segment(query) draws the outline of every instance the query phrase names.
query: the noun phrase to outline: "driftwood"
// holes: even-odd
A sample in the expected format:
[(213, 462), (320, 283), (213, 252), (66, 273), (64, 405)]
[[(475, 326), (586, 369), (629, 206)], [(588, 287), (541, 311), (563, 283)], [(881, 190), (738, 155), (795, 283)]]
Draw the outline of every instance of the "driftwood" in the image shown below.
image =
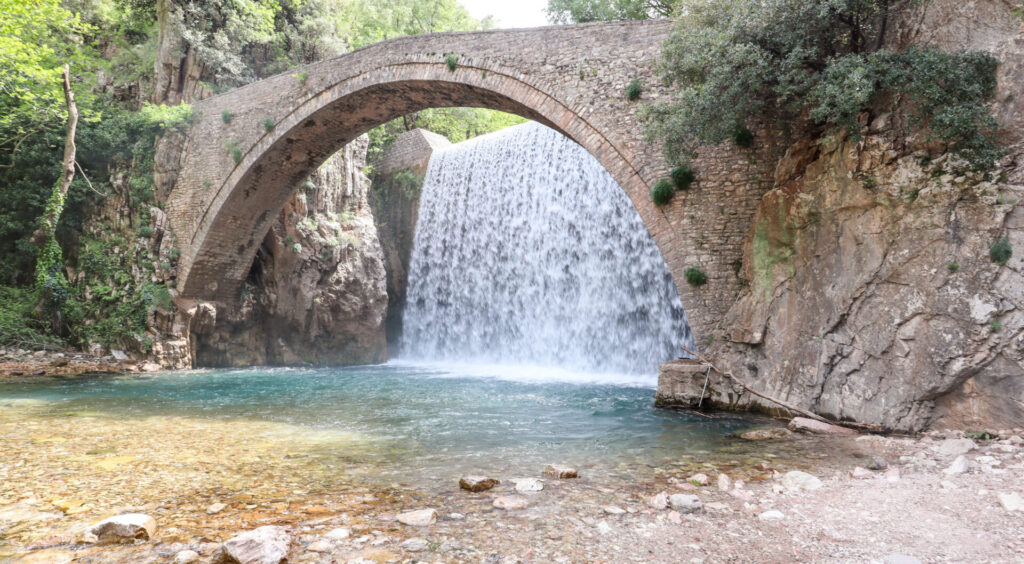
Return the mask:
[(719, 369), (708, 359), (684, 346), (680, 347), (699, 362), (704, 365), (734, 382), (747, 391), (754, 395), (780, 406), (789, 411), (823, 423), (845, 427), (867, 432), (878, 433), (884, 432), (883, 428), (877, 425), (849, 422), (842, 422), (830, 420), (815, 413), (801, 408), (758, 391), (748, 384), (734, 375), (731, 371)]

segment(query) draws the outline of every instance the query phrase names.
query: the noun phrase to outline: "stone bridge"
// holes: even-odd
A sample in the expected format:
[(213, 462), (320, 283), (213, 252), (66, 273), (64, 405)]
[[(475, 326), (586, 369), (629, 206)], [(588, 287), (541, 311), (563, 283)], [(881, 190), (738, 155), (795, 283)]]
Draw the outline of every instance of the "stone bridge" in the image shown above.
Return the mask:
[[(672, 271), (695, 334), (708, 334), (739, 288), (736, 269), (760, 189), (753, 190), (754, 159), (726, 149), (701, 157), (699, 187), (660, 210), (650, 202), (649, 187), (668, 172), (659, 146), (646, 141), (636, 114), (640, 105), (666, 96), (654, 69), (661, 44), (671, 29), (671, 21), (640, 21), (412, 36), (387, 41), (300, 68), (197, 102), (197, 118), (173, 157), (158, 156), (158, 187), (180, 250), (177, 288), (183, 297), (234, 304), (263, 236), (288, 199), (317, 166), (357, 136), (394, 118), (425, 108), (463, 106), (489, 108), (514, 113), (557, 129), (583, 146), (605, 166), (632, 200)], [(689, 266), (701, 266), (709, 275), (708, 286), (691, 290), (681, 274)], [(645, 89), (640, 102), (629, 102), (624, 89), (632, 79), (639, 79)]]

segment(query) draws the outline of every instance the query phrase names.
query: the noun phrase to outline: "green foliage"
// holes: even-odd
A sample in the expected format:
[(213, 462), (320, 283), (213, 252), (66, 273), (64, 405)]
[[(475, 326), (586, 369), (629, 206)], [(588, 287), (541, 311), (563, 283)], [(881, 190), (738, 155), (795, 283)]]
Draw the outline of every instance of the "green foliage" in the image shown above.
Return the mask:
[(955, 273), (959, 271), (960, 265), (956, 262), (952, 262), (948, 263), (947, 268), (950, 273)]
[(437, 32), (488, 29), (493, 23), (489, 20), (478, 21), (472, 18), (467, 10), (455, 0), (350, 0), (345, 5), (345, 9), (339, 13), (339, 29), (347, 44), (352, 48), (358, 48), (385, 40), (403, 36)]
[(700, 145), (714, 145), (731, 138), (755, 122), (774, 116), (787, 125), (847, 132), (855, 136), (860, 132), (859, 115), (885, 96), (900, 95), (906, 101), (912, 124), (933, 138), (944, 142), (978, 169), (990, 168), (1002, 153), (995, 140), (995, 121), (987, 104), (994, 91), (997, 62), (989, 53), (961, 51), (950, 54), (933, 48), (918, 48), (899, 53), (880, 50), (882, 31), (895, 8), (886, 0), (770, 0), (765, 2), (721, 0), (681, 0), (681, 11), (685, 14), (663, 46), (660, 72), (665, 83), (674, 88), (674, 101), (645, 108), (641, 114), (650, 136), (665, 143), (666, 156), (675, 163), (691, 158)]
[(684, 272), (684, 278), (686, 279), (687, 283), (693, 286), (701, 286), (707, 283), (707, 276), (704, 271), (697, 267), (688, 267)]
[(662, 206), (668, 203), (674, 194), (674, 188), (672, 182), (667, 179), (659, 179), (652, 188), (650, 194), (653, 203), (657, 206)]
[(15, 346), (29, 349), (50, 348), (57, 348), (60, 344), (60, 340), (51, 333), (48, 326), (37, 319), (34, 313), (35, 307), (39, 300), (37, 293), (31, 290), (0, 286), (0, 346), (11, 347)]
[(139, 228), (138, 232), (138, 236), (144, 238), (151, 238), (155, 232), (153, 227), (148, 225), (144, 225)]
[(444, 58), (446, 67), (449, 71), (453, 72), (457, 69), (458, 65), (458, 56), (455, 54), (446, 54)]
[(867, 190), (871, 190), (877, 186), (877, 180), (873, 177), (868, 177), (863, 179), (862, 183), (863, 187)]
[(262, 122), (262, 124), (266, 133), (269, 133), (274, 130), (275, 126), (274, 121), (270, 118), (265, 118)]
[(221, 113), (221, 117), (224, 124), (230, 124), (232, 120), (233, 116), (231, 110), (227, 109), (223, 109)]
[(732, 136), (733, 143), (738, 147), (743, 148), (752, 148), (754, 141), (754, 136), (752, 132), (744, 126), (740, 125), (733, 133)]
[(604, 21), (630, 20), (663, 17), (669, 17), (674, 15), (677, 2), (673, 0), (549, 0), (546, 10), (548, 18), (552, 23), (565, 24)]
[(640, 99), (642, 92), (642, 87), (641, 83), (639, 79), (633, 78), (628, 84), (625, 90), (627, 99), (631, 101), (635, 101)]
[(369, 132), (370, 142), (368, 153), (369, 162), (373, 164), (401, 133), (416, 128), (423, 128), (444, 136), (455, 143), (524, 122), (524, 118), (515, 115), (493, 110), (456, 107), (458, 108), (436, 108), (419, 111), (394, 120), (374, 129)]
[(300, 86), (304, 87), (308, 79), (308, 71), (302, 71), (292, 75), (296, 79)]
[(996, 319), (991, 321), (989, 325), (992, 332), (1000, 332), (1002, 329), (1002, 324), (1000, 320)]
[(990, 247), (989, 252), (989, 256), (992, 261), (1001, 266), (1006, 265), (1012, 255), (1012, 248), (1008, 238), (1003, 237), (995, 240)]
[(675, 167), (671, 170), (670, 175), (675, 186), (679, 190), (687, 191), (695, 179), (695, 174), (692, 168), (689, 164), (682, 164)]
[(231, 150), (231, 156), (236, 165), (241, 163), (243, 159), (243, 155), (242, 151), (239, 146), (234, 146)]

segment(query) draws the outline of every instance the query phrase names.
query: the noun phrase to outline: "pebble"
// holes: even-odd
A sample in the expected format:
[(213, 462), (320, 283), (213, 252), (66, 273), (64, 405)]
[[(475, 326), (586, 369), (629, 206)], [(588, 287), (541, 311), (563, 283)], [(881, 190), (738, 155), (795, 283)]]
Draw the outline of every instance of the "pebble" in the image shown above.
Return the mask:
[(396, 520), (406, 525), (419, 527), (433, 525), (437, 519), (437, 512), (433, 509), (423, 509), (399, 514)]
[(669, 499), (669, 503), (673, 509), (681, 513), (692, 513), (701, 511), (703, 507), (702, 503), (696, 495), (684, 494), (672, 494)]
[(212, 515), (216, 514), (224, 510), (228, 506), (224, 503), (215, 503), (206, 508), (206, 513)]
[(321, 553), (322, 552), (328, 552), (332, 550), (332, 545), (326, 541), (320, 540), (312, 543), (307, 547), (308, 551)]
[(466, 476), (461, 478), (459, 484), (462, 489), (472, 492), (479, 492), (488, 490), (492, 488), (500, 482), (499, 480), (493, 478), (482, 476)]
[(323, 535), (327, 538), (333, 540), (341, 540), (349, 538), (351, 535), (351, 529), (347, 528), (336, 528)]
[(769, 510), (759, 514), (758, 519), (762, 521), (772, 521), (781, 520), (785, 517), (783, 513), (777, 510)]
[(962, 474), (968, 470), (969, 464), (965, 456), (960, 455), (942, 472), (948, 475)]
[(799, 471), (791, 471), (782, 476), (782, 484), (786, 489), (796, 491), (809, 491), (818, 489), (822, 486), (822, 482), (814, 476), (805, 472)]
[(696, 485), (705, 486), (709, 484), (709, 479), (707, 475), (703, 473), (699, 473), (693, 475), (688, 478), (688, 481)]
[(499, 509), (508, 510), (517, 510), (526, 508), (528, 504), (527, 500), (525, 498), (518, 496), (502, 496), (494, 499), (493, 506)]
[(867, 467), (870, 470), (880, 471), (888, 468), (888, 462), (883, 457), (875, 455), (872, 460)]
[(174, 564), (190, 564), (194, 563), (198, 561), (200, 557), (198, 553), (192, 550), (182, 550), (176, 554), (173, 560)]
[(728, 475), (721, 473), (717, 477), (717, 486), (720, 491), (729, 491), (732, 486), (732, 482)]
[(648, 505), (655, 509), (661, 510), (667, 508), (669, 505), (669, 498), (666, 492), (661, 492), (651, 497), (647, 501)]
[(614, 505), (608, 505), (602, 507), (603, 512), (610, 515), (621, 515), (627, 512), (623, 509)]
[(511, 479), (514, 484), (514, 488), (517, 492), (524, 493), (530, 493), (542, 491), (544, 487), (543, 481), (533, 478)]
[(285, 561), (292, 538), (282, 526), (263, 526), (237, 535), (224, 543), (221, 548), (223, 560), (248, 564), (279, 564)]
[(425, 538), (414, 537), (416, 538), (411, 538), (401, 543), (402, 548), (410, 552), (418, 552), (426, 550), (429, 548), (429, 543)]
[(550, 465), (545, 468), (544, 474), (551, 477), (559, 479), (563, 479), (578, 478), (578, 470), (572, 467), (563, 465)]
[(966, 454), (976, 448), (976, 444), (971, 439), (963, 438), (947, 439), (941, 442), (937, 447), (939, 454), (946, 456), (954, 457)]
[(94, 536), (98, 542), (103, 543), (133, 542), (138, 539), (147, 540), (152, 539), (157, 527), (156, 521), (148, 515), (137, 513), (128, 513), (105, 519), (91, 526), (87, 533)]
[(998, 494), (999, 501), (1003, 508), (1009, 511), (1024, 512), (1024, 499), (1019, 494), (1013, 493), (1006, 494)]

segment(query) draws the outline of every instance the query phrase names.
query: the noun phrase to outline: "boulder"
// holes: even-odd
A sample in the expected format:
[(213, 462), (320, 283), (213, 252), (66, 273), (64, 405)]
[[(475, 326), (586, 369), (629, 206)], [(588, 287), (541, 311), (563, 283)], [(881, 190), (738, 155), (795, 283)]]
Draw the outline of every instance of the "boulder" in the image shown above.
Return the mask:
[(558, 479), (563, 479), (578, 478), (578, 473), (577, 469), (569, 466), (561, 465), (550, 465), (545, 469), (544, 474), (550, 477)]
[(781, 480), (783, 486), (787, 489), (793, 491), (809, 491), (818, 489), (822, 486), (822, 482), (814, 476), (805, 472), (799, 471), (791, 471), (784, 474)]
[(398, 521), (406, 525), (420, 527), (433, 525), (437, 520), (437, 514), (435, 509), (423, 509), (400, 514), (397, 518)]
[(660, 510), (669, 507), (669, 497), (664, 491), (650, 497), (647, 502), (650, 507)]
[(670, 496), (669, 501), (670, 506), (675, 510), (681, 513), (692, 513), (701, 511), (703, 507), (702, 503), (696, 495), (684, 494), (674, 494)]
[(479, 492), (491, 489), (500, 482), (499, 480), (483, 476), (466, 476), (461, 478), (459, 484), (462, 489), (472, 492)]
[(279, 564), (286, 561), (291, 541), (291, 535), (281, 526), (264, 526), (256, 529), (239, 534), (224, 543), (218, 556), (213, 560), (219, 564)]
[(98, 542), (104, 544), (113, 543), (132, 542), (136, 540), (148, 540), (152, 538), (157, 528), (156, 521), (148, 515), (137, 513), (128, 513), (105, 519), (93, 525), (88, 529), (88, 533), (96, 537)]
[(787, 427), (789, 431), (831, 435), (856, 435), (856, 432), (847, 428), (803, 417), (795, 417), (789, 423)]
[(888, 467), (888, 463), (886, 459), (880, 456), (874, 456), (871, 461), (868, 465), (868, 469), (877, 471), (886, 470)]

